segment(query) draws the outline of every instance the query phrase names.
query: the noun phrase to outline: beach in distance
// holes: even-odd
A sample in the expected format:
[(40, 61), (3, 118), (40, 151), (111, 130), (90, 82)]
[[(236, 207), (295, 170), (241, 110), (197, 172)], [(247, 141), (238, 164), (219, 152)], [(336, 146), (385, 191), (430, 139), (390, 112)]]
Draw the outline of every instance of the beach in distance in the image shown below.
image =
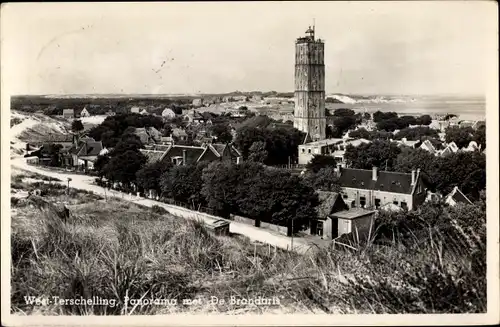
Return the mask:
[(396, 112), (402, 115), (419, 115), (423, 114), (438, 115), (444, 115), (451, 113), (456, 115), (462, 120), (484, 120), (486, 116), (486, 98), (478, 96), (423, 96), (403, 97), (393, 96), (389, 97), (377, 96), (370, 96), (360, 100), (347, 96), (335, 96), (336, 99), (340, 98), (345, 103), (327, 103), (326, 108), (331, 109), (347, 108), (357, 111), (366, 111), (371, 113), (376, 111), (389, 112)]

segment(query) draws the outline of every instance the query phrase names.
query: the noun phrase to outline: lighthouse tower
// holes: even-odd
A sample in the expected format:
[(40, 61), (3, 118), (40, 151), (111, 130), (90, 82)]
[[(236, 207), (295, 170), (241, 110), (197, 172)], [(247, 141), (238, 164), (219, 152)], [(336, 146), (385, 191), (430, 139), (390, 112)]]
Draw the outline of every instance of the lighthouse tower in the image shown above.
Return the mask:
[(295, 98), (294, 121), (294, 127), (308, 134), (308, 139), (314, 141), (326, 139), (325, 95), (325, 76), (324, 53), (324, 42), (320, 39), (315, 39), (315, 26), (307, 28), (306, 37), (297, 38), (295, 48)]

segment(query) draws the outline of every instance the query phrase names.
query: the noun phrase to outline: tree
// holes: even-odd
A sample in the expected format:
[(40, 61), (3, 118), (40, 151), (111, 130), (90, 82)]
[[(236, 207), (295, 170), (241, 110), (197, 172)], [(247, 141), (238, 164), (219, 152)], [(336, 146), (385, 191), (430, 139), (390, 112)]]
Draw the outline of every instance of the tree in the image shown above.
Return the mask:
[(394, 167), (394, 170), (400, 172), (409, 173), (413, 170), (420, 169), (428, 173), (432, 173), (437, 169), (435, 162), (436, 157), (432, 154), (425, 150), (417, 148), (417, 149), (410, 148), (404, 147), (399, 155), (397, 156)]
[(419, 127), (410, 128), (408, 127), (401, 130), (394, 136), (394, 138), (399, 140), (403, 138), (405, 138), (408, 140), (421, 140), (424, 136), (432, 138), (438, 138), (438, 131), (434, 129), (428, 127), (424, 127), (418, 126)]
[(335, 134), (334, 129), (334, 127), (330, 125), (328, 125), (326, 126), (325, 135), (327, 139), (332, 138), (333, 138)]
[(357, 147), (350, 145), (346, 146), (345, 157), (349, 167), (361, 169), (372, 169), (373, 166), (378, 167), (382, 169), (393, 170), (394, 165), (397, 157), (401, 151), (401, 150), (396, 144), (389, 141), (381, 140), (374, 140), (372, 143), (362, 144)]
[[(229, 213), (238, 213), (238, 208), (236, 204), (236, 200), (239, 192), (235, 188), (246, 178), (240, 174), (241, 168), (227, 161), (220, 162), (213, 162), (209, 164), (207, 168), (202, 171), (202, 186), (201, 193), (205, 200), (208, 207), (212, 208), (219, 215), (225, 217), (229, 217)], [(245, 162), (241, 165), (246, 167), (251, 164), (247, 162)]]
[(313, 157), (306, 166), (307, 171), (310, 171), (316, 173), (321, 169), (327, 167), (336, 167), (336, 160), (333, 156), (325, 155), (313, 155)]
[(421, 125), (425, 125), (427, 126), (431, 124), (432, 123), (432, 119), (430, 115), (423, 115), (418, 118), (417, 119), (417, 124)]
[(318, 203), (317, 195), (312, 188), (302, 183), (300, 179), (281, 169), (269, 168), (257, 163), (248, 162), (238, 165), (223, 162), (210, 164), (203, 172), (203, 183), (202, 192), (209, 206), (221, 214), (228, 215), (232, 213), (260, 221), (270, 222), (284, 226), (291, 226), (291, 220), (294, 219), (294, 227), (296, 231), (309, 226), (309, 221), (317, 215), (315, 208)]
[[(49, 165), (54, 167), (59, 166), (60, 162), (60, 152), (62, 148), (63, 148), (61, 144), (59, 144), (50, 143), (42, 146), (40, 153), (42, 157), (50, 158), (50, 160)], [(35, 155), (37, 154), (32, 154)]]
[(79, 133), (83, 131), (84, 129), (83, 122), (82, 124), (81, 120), (75, 120), (72, 122), (71, 129), (72, 131), (76, 133)]
[(453, 118), (455, 118), (458, 116), (454, 114), (447, 114), (444, 118), (445, 121), (447, 121)]
[(166, 122), (165, 123), (163, 126), (162, 133), (163, 136), (170, 136), (172, 133), (172, 127), (170, 123)]
[(231, 127), (226, 123), (222, 123), (220, 124), (216, 124), (212, 125), (211, 130), (214, 135), (217, 139), (218, 144), (219, 143), (229, 143), (231, 142), (233, 137), (232, 138)]
[(121, 153), (112, 155), (109, 161), (105, 168), (106, 176), (109, 180), (114, 181), (120, 182), (127, 186), (136, 181), (136, 174), (139, 169), (146, 163), (147, 159), (141, 152), (129, 149)]
[(383, 130), (388, 132), (392, 132), (396, 130), (401, 128), (401, 122), (399, 118), (395, 117), (396, 118), (392, 118), (384, 120), (377, 122), (377, 129), (379, 130)]
[(343, 108), (339, 108), (334, 111), (333, 116), (338, 117), (351, 117), (355, 115), (355, 112), (351, 109)]
[(350, 131), (349, 133), (349, 137), (356, 138), (362, 138), (366, 139), (371, 140), (372, 138), (373, 133), (369, 131), (364, 128), (359, 128), (356, 130)]
[(99, 177), (101, 178), (105, 176), (106, 174), (105, 168), (107, 164), (108, 164), (110, 159), (108, 155), (98, 155), (96, 160), (94, 164), (94, 168), (97, 172)]
[(129, 150), (131, 150), (135, 152), (139, 152), (139, 149), (144, 148), (144, 147), (138, 136), (134, 134), (124, 134), (120, 141), (117, 144), (110, 153), (110, 157), (116, 156), (125, 152)]
[(484, 154), (477, 152), (458, 152), (450, 154), (445, 157), (438, 157), (434, 159), (436, 166), (436, 168), (431, 177), (435, 182), (437, 190), (443, 194), (447, 194), (453, 189), (454, 185), (467, 190), (463, 192), (468, 196), (476, 196), (474, 189), (478, 192), (486, 187), (486, 183), (485, 177), (486, 171), (486, 157)]
[(263, 163), (267, 160), (268, 153), (266, 149), (266, 143), (261, 141), (259, 141), (253, 143), (249, 150), (250, 153), (248, 159), (250, 161), (259, 163)]
[(205, 204), (204, 198), (201, 193), (202, 186), (202, 171), (207, 165), (203, 163), (195, 165), (179, 166), (175, 166), (162, 175), (160, 181), (160, 186), (164, 195), (170, 197), (176, 201), (192, 204), (196, 206)]
[(146, 191), (149, 190), (155, 190), (157, 194), (161, 194), (161, 190), (160, 179), (163, 174), (174, 166), (169, 162), (166, 163), (159, 161), (147, 164), (137, 171), (136, 176), (137, 185)]
[(470, 142), (474, 139), (474, 130), (470, 127), (460, 128), (462, 127), (453, 126), (449, 127), (445, 130), (445, 139), (447, 143), (454, 142), (459, 148), (463, 148), (468, 146)]
[(378, 123), (384, 120), (395, 119), (393, 118), (398, 118), (398, 114), (395, 112), (386, 112), (376, 111), (373, 115), (373, 119), (375, 123)]
[(473, 133), (473, 139), (477, 144), (481, 146), (481, 150), (484, 150), (486, 147), (486, 126), (483, 126), (479, 128)]
[(241, 152), (244, 159), (247, 160), (250, 154), (250, 147), (256, 142), (263, 142), (266, 144), (267, 158), (264, 163), (267, 165), (281, 165), (286, 164), (290, 161), (294, 163), (298, 155), (298, 145), (303, 143), (304, 133), (294, 128), (269, 128), (243, 127), (238, 130), (237, 136), (234, 142), (236, 146)]
[(406, 115), (408, 116), (403, 116), (399, 118), (401, 126), (405, 126), (405, 128), (411, 125), (416, 125), (418, 124), (417, 120), (414, 116), (410, 116)]
[(334, 166), (329, 166), (321, 168), (318, 172), (309, 171), (305, 174), (304, 179), (304, 184), (316, 190), (326, 191), (333, 192), (341, 192), (341, 187), (339, 183), (337, 171), (336, 173)]

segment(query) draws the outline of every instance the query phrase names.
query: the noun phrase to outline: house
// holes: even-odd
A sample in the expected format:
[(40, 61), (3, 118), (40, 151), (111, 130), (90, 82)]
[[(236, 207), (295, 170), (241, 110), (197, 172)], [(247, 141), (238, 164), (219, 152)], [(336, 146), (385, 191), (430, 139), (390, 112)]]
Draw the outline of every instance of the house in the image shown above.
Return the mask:
[(71, 119), (75, 118), (75, 116), (74, 109), (64, 109), (63, 112), (63, 118), (67, 119)]
[(441, 151), (440, 155), (442, 156), (446, 156), (446, 155), (458, 152), (459, 150), (458, 146), (454, 143), (456, 142), (452, 142), (448, 144), (445, 149)]
[(192, 104), (195, 107), (199, 107), (203, 106), (203, 99), (199, 98), (195, 99), (193, 99)]
[(336, 227), (332, 225), (332, 220), (331, 215), (336, 212), (346, 210), (349, 208), (345, 203), (342, 198), (341, 194), (335, 192), (331, 192), (317, 191), (319, 199), (319, 206), (317, 207), (318, 215), (318, 219), (311, 221), (310, 228), (310, 235), (317, 235), (327, 239), (332, 239), (332, 235), (334, 235)]
[(57, 135), (49, 134), (44, 138), (44, 142), (42, 142), (46, 144), (51, 143), (58, 144), (62, 146), (62, 151), (63, 151), (67, 150), (73, 146), (75, 137), (77, 137), (78, 136), (72, 134), (62, 135)]
[(233, 99), (234, 100), (238, 102), (244, 102), (248, 101), (248, 97), (244, 95), (240, 95), (238, 96), (234, 96)]
[[(304, 143), (306, 144), (299, 145), (299, 157), (298, 161), (299, 165), (304, 165), (310, 162), (314, 155), (330, 155), (332, 156), (342, 163), (342, 166), (346, 167), (346, 162), (344, 156), (346, 147), (349, 145), (356, 147), (360, 146), (362, 144), (371, 143), (371, 140), (361, 139), (351, 139), (333, 138), (319, 141)], [(306, 138), (308, 137), (306, 134)]]
[(192, 110), (183, 115), (183, 120), (188, 122), (190, 124), (200, 124), (205, 122), (205, 118), (197, 111), (196, 110)]
[(172, 109), (168, 108), (165, 108), (162, 112), (162, 114), (161, 114), (164, 119), (170, 119), (175, 118), (176, 114), (175, 113)]
[[(151, 152), (152, 151), (158, 151), (159, 147), (155, 145), (155, 149), (151, 150), (147, 149), (141, 150), (147, 157), (151, 155), (152, 159), (147, 160), (154, 160), (166, 163), (167, 162), (173, 163), (175, 165), (189, 165), (204, 161), (230, 160), (236, 163), (240, 163), (241, 159), (241, 154), (233, 145), (219, 144), (209, 144), (202, 146), (169, 145), (164, 151), (160, 150), (161, 154)], [(147, 156), (146, 151), (151, 151)]]
[(361, 208), (352, 208), (352, 209), (336, 212), (331, 214), (332, 224), (332, 234), (331, 238), (334, 240), (344, 235), (348, 235), (355, 240), (367, 240), (372, 233), (373, 233), (376, 210), (369, 210)]
[(419, 148), (429, 152), (430, 153), (437, 156), (438, 152), (431, 142), (428, 140), (424, 140), (426, 141), (423, 141)]
[(185, 141), (188, 139), (188, 135), (185, 130), (184, 130), (180, 128), (173, 128), (172, 131), (172, 136), (175, 137), (173, 138), (181, 141)]
[(481, 147), (482, 146), (478, 146), (477, 142), (471, 140), (467, 148), (463, 148), (462, 151), (469, 152), (480, 151)]
[[(331, 139), (327, 139), (319, 141), (312, 142), (308, 142), (304, 144), (299, 145), (299, 155), (298, 164), (305, 165), (311, 161), (314, 155), (322, 155), (331, 154), (336, 149), (335, 145), (343, 143), (343, 139), (337, 138), (333, 138)], [(306, 135), (306, 139), (309, 137)]]
[(80, 113), (80, 117), (90, 117), (90, 113), (88, 111), (86, 107), (85, 108), (84, 107)]
[(83, 169), (93, 169), (93, 165), (99, 155), (103, 149), (102, 142), (100, 141), (96, 141), (92, 138), (85, 137), (81, 139), (75, 138), (75, 143), (67, 152), (63, 157), (63, 161), (65, 165), (76, 167)]
[(351, 207), (372, 208), (377, 209), (389, 203), (399, 206), (404, 209), (413, 210), (425, 201), (429, 184), (425, 174), (421, 173), (419, 169), (414, 170), (410, 173), (404, 173), (384, 171), (379, 171), (376, 166), (371, 170), (344, 168), (338, 163), (337, 170), (343, 200)]
[(172, 136), (162, 136), (160, 140), (160, 143), (164, 145), (173, 145), (175, 142)]
[(445, 197), (445, 203), (451, 206), (455, 206), (459, 203), (468, 204), (472, 204), (472, 201), (471, 201), (462, 193), (458, 187), (459, 186), (455, 186), (453, 190)]
[(135, 128), (134, 134), (137, 135), (143, 144), (158, 143), (161, 141), (161, 137), (162, 137), (161, 133), (155, 128), (151, 126), (152, 127), (149, 127)]
[(135, 106), (131, 108), (130, 111), (132, 113), (140, 113), (140, 108), (136, 106)]
[[(396, 142), (399, 147), (404, 146), (412, 148), (416, 148), (421, 145), (419, 140), (414, 141), (410, 140), (407, 140), (407, 138), (403, 138), (400, 140), (396, 140)], [(393, 140), (390, 141), (393, 142)]]
[(251, 99), (252, 102), (261, 102), (262, 100), (262, 96), (260, 95), (253, 95)]

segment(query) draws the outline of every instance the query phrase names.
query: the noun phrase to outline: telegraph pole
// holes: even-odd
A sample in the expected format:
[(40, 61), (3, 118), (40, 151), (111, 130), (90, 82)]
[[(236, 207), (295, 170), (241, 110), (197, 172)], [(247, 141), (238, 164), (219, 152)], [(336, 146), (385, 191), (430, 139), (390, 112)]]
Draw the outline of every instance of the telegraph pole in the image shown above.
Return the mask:
[(69, 177), (67, 179), (67, 201), (69, 204), (69, 184), (72, 179)]

